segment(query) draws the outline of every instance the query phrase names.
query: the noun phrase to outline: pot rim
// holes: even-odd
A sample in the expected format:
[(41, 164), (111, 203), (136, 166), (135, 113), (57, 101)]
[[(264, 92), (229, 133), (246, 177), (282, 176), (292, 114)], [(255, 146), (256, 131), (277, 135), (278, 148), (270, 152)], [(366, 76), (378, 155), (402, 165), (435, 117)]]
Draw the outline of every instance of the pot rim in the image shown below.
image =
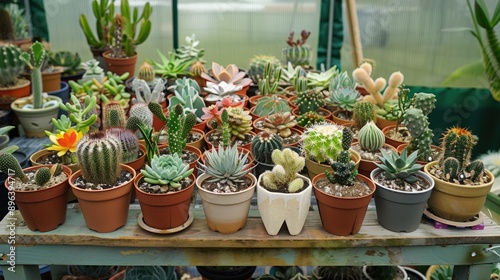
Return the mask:
[(468, 188), (472, 188), (470, 187), (476, 188), (485, 187), (494, 183), (495, 179), (495, 177), (489, 170), (485, 169), (484, 170), (488, 176), (491, 180), (488, 182), (483, 184), (475, 185), (463, 185), (445, 181), (433, 175), (429, 172), (429, 168), (434, 165), (435, 165), (439, 164), (438, 163), (437, 159), (436, 161), (432, 161), (424, 165), (424, 170), (425, 174), (426, 174), (434, 180), (442, 184), (449, 184), (455, 187), (460, 188), (466, 187)]
[(274, 194), (279, 194), (287, 196), (295, 196), (304, 194), (306, 192), (313, 187), (312, 180), (309, 178), (305, 176), (298, 173), (296, 173), (297, 177), (304, 179), (308, 185), (305, 189), (304, 187), (303, 190), (299, 192), (294, 193), (290, 193), (276, 192), (270, 191), (261, 184), (261, 180), (264, 174), (265, 173), (263, 173), (259, 175), (256, 185), (257, 188), (262, 189), (265, 193)]
[(428, 174), (422, 171), (417, 171), (416, 174), (421, 176), (420, 177), (422, 178), (429, 182), (430, 186), (430, 187), (424, 190), (414, 191), (416, 192), (410, 192), (398, 190), (393, 189), (386, 186), (378, 183), (374, 178), (377, 175), (383, 171), (379, 166), (370, 173), (370, 178), (374, 183), (377, 187), (381, 187), (387, 190), (389, 190), (398, 193), (411, 195), (415, 194), (416, 195), (431, 191), (432, 191), (435, 185), (435, 183), (432, 177)]
[[(66, 173), (67, 177), (66, 180), (59, 183), (43, 189), (35, 190), (17, 190), (13, 188), (11, 190), (9, 185), (9, 181), (11, 181), (12, 176), (7, 177), (7, 178), (4, 183), (4, 185), (9, 191), (13, 191), (16, 193), (28, 193), (45, 191), (50, 189), (59, 184), (66, 182), (64, 181), (69, 182), (69, 178), (70, 178), (72, 174), (72, 170), (68, 167), (64, 165), (61, 165), (64, 173)], [(36, 170), (40, 168), (45, 167), (51, 168), (54, 164), (48, 164), (44, 165), (40, 165), (27, 167), (22, 169), (24, 171), (22, 172)]]
[(115, 187), (110, 188), (101, 190), (93, 190), (83, 189), (78, 187), (74, 185), (73, 181), (78, 177), (81, 176), (81, 169), (72, 174), (69, 178), (68, 181), (72, 189), (75, 189), (79, 191), (85, 192), (89, 192), (93, 193), (98, 192), (107, 192), (115, 190), (117, 188), (127, 184), (134, 181), (136, 174), (135, 170), (129, 166), (124, 164), (120, 164), (120, 166), (121, 170), (125, 169), (125, 170), (134, 175), (131, 180), (122, 183), (122, 184)]
[(193, 173), (188, 176), (189, 177), (187, 178), (192, 177), (193, 181), (189, 186), (184, 189), (179, 190), (174, 192), (162, 193), (152, 193), (146, 192), (139, 188), (139, 183), (144, 176), (143, 174), (139, 172), (134, 178), (134, 182), (133, 180), (135, 190), (145, 195), (155, 196), (159, 197), (160, 196), (164, 196), (173, 195), (180, 192), (189, 190), (192, 186), (193, 188), (196, 183), (196, 177)]
[(206, 189), (200, 186), (202, 182), (211, 177), (209, 175), (205, 173), (201, 173), (201, 175), (197, 176), (195, 183), (196, 183), (197, 189), (210, 194), (225, 196), (230, 196), (243, 193), (255, 188), (257, 184), (257, 178), (250, 172), (244, 176), (249, 177), (252, 179), (253, 184), (249, 187), (245, 189), (241, 190), (237, 192), (225, 193), (217, 193)]
[(369, 196), (373, 196), (373, 195), (376, 190), (376, 186), (375, 182), (366, 176), (363, 175), (359, 173), (355, 177), (359, 179), (358, 176), (367, 180), (364, 182), (371, 182), (371, 189), (372, 189), (370, 193), (366, 195), (358, 197), (341, 197), (330, 194), (327, 193), (322, 190), (316, 186), (315, 182), (322, 178), (326, 177), (324, 173), (320, 173), (313, 178), (312, 183), (313, 181), (313, 186), (315, 190), (320, 192), (325, 195), (337, 198), (349, 200), (354, 200), (368, 197)]

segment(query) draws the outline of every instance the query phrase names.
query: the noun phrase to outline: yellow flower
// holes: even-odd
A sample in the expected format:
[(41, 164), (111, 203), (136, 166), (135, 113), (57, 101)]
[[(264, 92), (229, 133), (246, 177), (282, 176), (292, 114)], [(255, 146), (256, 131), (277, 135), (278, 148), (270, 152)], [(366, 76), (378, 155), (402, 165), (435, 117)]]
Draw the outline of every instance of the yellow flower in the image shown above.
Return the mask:
[(76, 147), (79, 140), (83, 137), (83, 133), (79, 131), (74, 130), (73, 128), (69, 128), (66, 132), (62, 131), (56, 134), (50, 134), (49, 138), (53, 144), (46, 149), (53, 151), (58, 151), (57, 156), (61, 157), (67, 153), (68, 151), (72, 153), (76, 151)]

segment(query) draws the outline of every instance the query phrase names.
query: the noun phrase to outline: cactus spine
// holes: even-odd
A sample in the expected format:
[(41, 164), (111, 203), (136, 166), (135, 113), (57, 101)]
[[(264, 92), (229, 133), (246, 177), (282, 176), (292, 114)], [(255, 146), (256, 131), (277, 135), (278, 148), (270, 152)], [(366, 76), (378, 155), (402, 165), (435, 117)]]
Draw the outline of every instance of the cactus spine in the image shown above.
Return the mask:
[(432, 151), (431, 147), (432, 139), (434, 135), (431, 129), (429, 128), (429, 124), (427, 116), (423, 114), (422, 109), (412, 108), (408, 108), (404, 116), (403, 123), (407, 128), (412, 138), (409, 143), (408, 148), (411, 151), (418, 150), (419, 158), (420, 160), (428, 162), (432, 157)]
[(371, 121), (364, 126), (359, 130), (358, 134), (359, 146), (364, 150), (371, 152), (376, 152), (383, 147), (385, 141), (385, 137), (382, 131)]
[(27, 182), (28, 180), (27, 176), (23, 172), (22, 168), (16, 158), (10, 153), (0, 153), (0, 172), (7, 174), (12, 174), (12, 172), (14, 172), (14, 176), (18, 178), (23, 182)]
[(39, 186), (42, 186), (48, 182), (49, 182), (52, 176), (50, 169), (47, 167), (42, 167), (38, 169), (37, 169), (34, 175), (34, 179), (35, 183)]
[(270, 96), (263, 96), (262, 98), (258, 99), (254, 110), (254, 114), (258, 116), (267, 116), (276, 113), (282, 113), (291, 111), (287, 100), (275, 95)]
[(77, 154), (83, 178), (88, 182), (96, 184), (104, 184), (113, 185), (116, 181), (120, 174), (120, 164), (122, 161), (122, 150), (120, 142), (116, 136), (102, 132), (88, 133), (81, 139), (77, 146)]
[(252, 152), (254, 156), (256, 161), (267, 164), (272, 164), (272, 159), (271, 155), (273, 151), (277, 149), (282, 151), (283, 147), (283, 140), (279, 135), (271, 133), (267, 131), (262, 131), (253, 138), (251, 146)]
[(149, 83), (153, 82), (155, 80), (155, 76), (154, 69), (149, 63), (145, 61), (140, 67), (138, 73), (138, 78), (143, 80)]
[(134, 131), (138, 130), (137, 123), (139, 122), (144, 124), (147, 126), (152, 127), (153, 121), (153, 116), (152, 112), (148, 108), (147, 104), (143, 103), (136, 103), (130, 107), (129, 114), (129, 118), (128, 118), (126, 123), (126, 127)]
[(272, 153), (272, 160), (275, 165), (271, 171), (267, 171), (262, 174), (262, 184), (267, 189), (278, 191), (283, 191), (283, 189), (290, 193), (294, 193), (300, 191), (304, 184), (303, 180), (296, 175), (305, 167), (305, 159), (290, 149), (286, 147), (283, 151), (279, 150), (274, 150)]
[(123, 108), (120, 103), (115, 102), (111, 102), (103, 106), (103, 113), (102, 124), (104, 129), (115, 127), (125, 127), (126, 123), (126, 117), (125, 112)]
[(301, 115), (307, 112), (314, 111), (315, 111), (324, 105), (324, 98), (322, 93), (318, 91), (311, 89), (312, 90), (307, 90), (302, 92), (298, 92), (297, 97), (297, 104)]
[(364, 126), (370, 121), (375, 121), (375, 111), (374, 106), (372, 103), (365, 101), (360, 101), (355, 104), (353, 108), (353, 118), (355, 122), (355, 126), (358, 130), (362, 128)]
[(333, 171), (332, 174), (325, 170), (325, 175), (328, 180), (332, 183), (337, 183), (341, 185), (347, 186), (351, 186), (358, 172), (355, 168), (355, 163), (350, 160), (350, 154), (349, 149), (352, 143), (353, 138), (353, 134), (349, 128), (344, 127), (342, 131), (342, 150), (339, 154), (336, 161), (332, 162), (331, 167)]
[(262, 55), (257, 55), (250, 60), (249, 71), (248, 69), (248, 74), (252, 80), (255, 84), (258, 84), (260, 79), (264, 78), (264, 72), (265, 66), (266, 64), (270, 64), (272, 70), (273, 70), (280, 66), (280, 62), (279, 59), (274, 56)]
[(13, 45), (5, 45), (0, 47), (0, 87), (6, 87), (15, 84), (19, 75), (23, 72), (24, 68), (24, 63), (19, 57), (22, 51), (17, 47)]
[(325, 123), (321, 123), (312, 126), (307, 129), (303, 135), (303, 149), (306, 157), (319, 163), (329, 162), (331, 160), (336, 159), (339, 153), (342, 149), (342, 131), (340, 127), (334, 124)]
[(312, 125), (320, 123), (324, 121), (324, 117), (315, 112), (308, 112), (304, 114), (299, 116), (297, 119), (297, 124), (303, 127), (308, 127)]
[(120, 128), (116, 127), (117, 128), (111, 128), (106, 130), (107, 134), (115, 135), (120, 141), (121, 146), (122, 150), (122, 163), (127, 163), (133, 161), (137, 159), (139, 155), (139, 143), (138, 138), (134, 132), (128, 129), (124, 128)]
[(196, 117), (193, 113), (189, 112), (185, 115), (183, 108), (180, 104), (176, 104), (170, 111), (168, 120), (167, 124), (168, 130), (168, 139), (169, 151), (172, 153), (176, 153), (180, 156), (185, 147), (188, 135), (193, 126), (196, 124)]

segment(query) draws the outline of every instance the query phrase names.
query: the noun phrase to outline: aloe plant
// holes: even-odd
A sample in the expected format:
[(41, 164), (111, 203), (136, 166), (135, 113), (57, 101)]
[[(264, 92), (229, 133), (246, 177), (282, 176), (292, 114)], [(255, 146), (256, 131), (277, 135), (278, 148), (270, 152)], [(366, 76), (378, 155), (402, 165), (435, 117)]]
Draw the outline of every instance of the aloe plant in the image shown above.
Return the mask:
[(483, 61), (483, 65), (485, 69), (491, 93), (495, 100), (500, 101), (500, 45), (495, 31), (495, 27), (500, 20), (500, 3), (499, 1), (491, 18), (489, 16), (487, 7), (483, 0), (474, 0), (474, 11), (469, 1), (467, 3), (473, 20), (474, 28), (471, 32), (477, 40), (481, 50)]

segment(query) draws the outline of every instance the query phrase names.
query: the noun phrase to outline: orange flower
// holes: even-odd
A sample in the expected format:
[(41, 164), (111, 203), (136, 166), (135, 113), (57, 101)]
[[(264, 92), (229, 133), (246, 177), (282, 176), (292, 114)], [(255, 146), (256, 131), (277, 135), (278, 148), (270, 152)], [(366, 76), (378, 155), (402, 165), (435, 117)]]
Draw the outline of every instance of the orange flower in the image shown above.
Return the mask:
[(73, 128), (69, 128), (66, 132), (62, 131), (56, 134), (50, 134), (49, 138), (53, 144), (46, 149), (54, 151), (58, 151), (57, 156), (61, 157), (67, 153), (68, 151), (72, 153), (76, 151), (76, 147), (79, 140), (83, 137), (83, 133), (79, 131), (74, 130)]

